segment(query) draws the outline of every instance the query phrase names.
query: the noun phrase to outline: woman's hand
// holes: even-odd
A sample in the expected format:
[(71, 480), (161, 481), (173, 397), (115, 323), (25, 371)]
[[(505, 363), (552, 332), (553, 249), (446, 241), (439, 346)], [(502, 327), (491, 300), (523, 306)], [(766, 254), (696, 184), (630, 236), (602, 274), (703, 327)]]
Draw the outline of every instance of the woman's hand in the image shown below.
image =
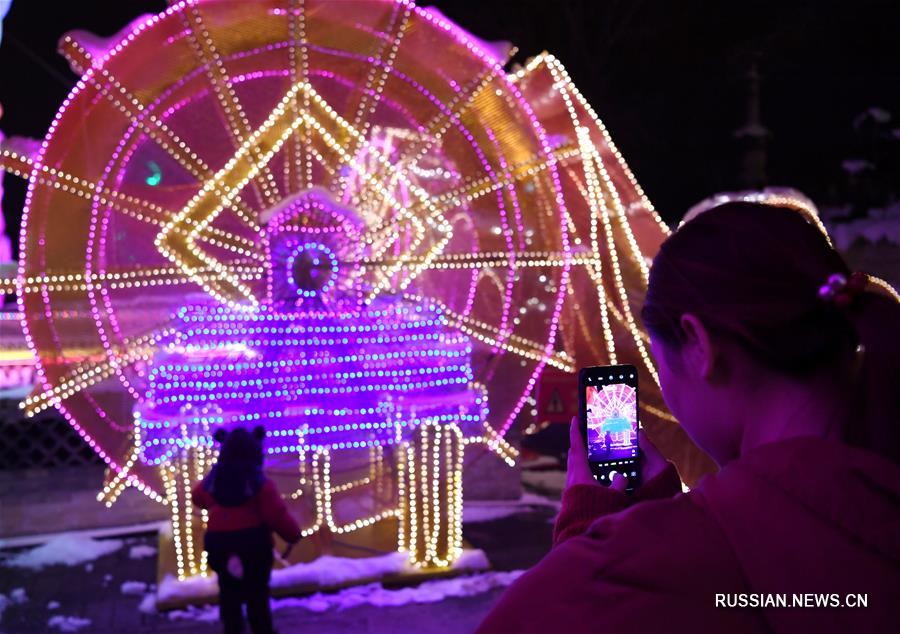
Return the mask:
[[(581, 432), (581, 426), (578, 417), (573, 417), (570, 426), (570, 447), (568, 453), (567, 476), (566, 484), (567, 488), (578, 484), (590, 484), (598, 486), (603, 486), (594, 479), (588, 460), (586, 443)], [(642, 482), (648, 481), (660, 473), (667, 467), (668, 463), (664, 457), (646, 435), (641, 428), (638, 432), (638, 440), (641, 451), (641, 470)], [(629, 483), (624, 475), (617, 473), (613, 478), (610, 488), (624, 493)]]
[[(586, 443), (581, 432), (580, 422), (577, 416), (572, 418), (570, 426), (570, 445), (567, 462), (567, 479), (566, 484), (567, 488), (580, 484), (602, 486), (594, 477), (588, 461)], [(613, 479), (610, 488), (624, 493), (627, 486), (627, 479), (619, 473)]]
[(660, 473), (668, 466), (668, 462), (646, 435), (643, 429), (639, 429), (638, 434), (638, 441), (641, 452), (641, 472), (642, 482), (647, 482)]

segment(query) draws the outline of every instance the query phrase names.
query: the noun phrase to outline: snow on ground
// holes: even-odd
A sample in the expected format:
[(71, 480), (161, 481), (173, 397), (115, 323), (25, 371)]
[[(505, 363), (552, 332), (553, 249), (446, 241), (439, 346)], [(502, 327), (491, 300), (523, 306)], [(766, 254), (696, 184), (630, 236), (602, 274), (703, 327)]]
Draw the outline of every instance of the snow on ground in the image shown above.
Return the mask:
[(557, 512), (559, 508), (559, 502), (530, 492), (526, 492), (517, 500), (468, 501), (463, 508), (463, 522), (468, 524), (491, 521), (497, 519), (535, 510), (541, 508), (550, 508)]
[(523, 471), (521, 478), (524, 484), (540, 491), (549, 493), (560, 494), (565, 487), (566, 477), (565, 471), (557, 470), (547, 470), (543, 471), (533, 470)]
[(219, 620), (219, 613), (218, 606), (205, 606), (199, 607), (193, 606), (189, 606), (183, 610), (174, 610), (168, 613), (169, 620), (188, 620), (211, 623)]
[(129, 559), (138, 559), (155, 556), (157, 552), (157, 549), (148, 545), (140, 544), (142, 545), (131, 546), (129, 550)]
[(58, 628), (60, 632), (76, 632), (91, 624), (91, 620), (89, 619), (72, 616), (55, 615), (48, 620), (48, 627), (54, 628)]
[(100, 557), (118, 550), (122, 545), (122, 541), (113, 539), (97, 540), (84, 536), (73, 534), (61, 534), (37, 547), (14, 555), (2, 561), (4, 566), (38, 570), (46, 566), (57, 565), (63, 565), (72, 566), (95, 560)]
[[(417, 586), (392, 589), (383, 587), (381, 582), (347, 588), (336, 593), (317, 593), (308, 597), (273, 599), (271, 605), (273, 611), (296, 608), (317, 612), (333, 610), (342, 610), (364, 605), (388, 607), (417, 603), (436, 603), (451, 597), (463, 597), (477, 595), (494, 589), (508, 586), (525, 571), (518, 570), (509, 572), (494, 571), (446, 579), (427, 581)], [(219, 614), (217, 606), (189, 607), (183, 610), (168, 612), (169, 620), (191, 620), (205, 622), (218, 621)]]
[(144, 596), (141, 602), (138, 607), (139, 612), (143, 614), (152, 614), (156, 612), (156, 593), (150, 592)]
[(127, 595), (138, 595), (136, 596), (144, 595), (148, 587), (147, 583), (139, 581), (124, 581), (121, 586), (121, 593)]
[(12, 605), (20, 605), (26, 603), (28, 600), (25, 589), (20, 587), (12, 590), (8, 597), (0, 592), (0, 622), (2, 622), (3, 614), (6, 608)]
[[(281, 588), (308, 585), (326, 587), (379, 579), (389, 575), (415, 573), (416, 569), (409, 564), (405, 553), (393, 552), (378, 557), (352, 558), (322, 556), (311, 562), (295, 564), (289, 567), (273, 570), (270, 587)], [(159, 600), (166, 601), (174, 599), (203, 601), (219, 594), (215, 574), (206, 577), (195, 576), (179, 581), (169, 574), (161, 583), (158, 590)], [(489, 563), (484, 553), (476, 549), (465, 549), (461, 557), (453, 564), (452, 570), (487, 570)]]

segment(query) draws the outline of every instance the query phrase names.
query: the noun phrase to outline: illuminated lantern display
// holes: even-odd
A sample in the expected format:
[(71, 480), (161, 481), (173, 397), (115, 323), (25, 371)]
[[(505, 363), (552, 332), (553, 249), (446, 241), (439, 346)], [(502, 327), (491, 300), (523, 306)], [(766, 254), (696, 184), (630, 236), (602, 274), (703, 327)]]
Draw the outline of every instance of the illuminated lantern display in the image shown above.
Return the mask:
[(212, 434), (219, 426), (265, 426), (268, 469), (289, 483), (291, 506), (303, 519), (306, 560), (328, 551), (330, 538), (353, 534), (365, 543), (379, 526), (415, 567), (439, 570), (461, 556), (462, 471), (469, 452), (488, 451), (513, 466), (518, 452), (504, 439), (512, 428), (534, 422), (535, 393), (544, 372), (573, 373), (579, 365), (632, 362), (640, 367), (642, 424), (690, 483), (709, 466), (664, 408), (639, 315), (650, 259), (668, 232), (596, 115), (556, 60), (544, 53), (510, 75), (506, 48), (482, 43), (438, 14), (406, 0), (210, 0), (176, 3), (159, 15), (140, 18), (108, 42), (82, 32), (66, 35), (59, 48), (82, 77), (62, 105), (37, 154), (2, 149), (2, 167), (29, 179), (16, 284), (26, 337), (37, 358), (38, 388), (23, 404), (29, 413), (56, 406), (110, 467), (100, 499), (111, 505), (129, 485), (170, 507), (178, 577), (206, 572), (198, 540), (204, 517), (190, 507), (189, 491), (216, 458)]

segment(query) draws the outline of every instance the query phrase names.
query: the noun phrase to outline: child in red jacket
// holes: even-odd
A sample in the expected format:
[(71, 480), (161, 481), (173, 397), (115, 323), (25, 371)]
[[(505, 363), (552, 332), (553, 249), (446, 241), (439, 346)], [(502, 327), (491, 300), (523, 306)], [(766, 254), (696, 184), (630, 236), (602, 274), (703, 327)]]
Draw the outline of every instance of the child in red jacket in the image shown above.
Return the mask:
[(301, 530), (287, 509), (275, 484), (264, 475), (262, 442), (265, 432), (261, 426), (249, 432), (239, 427), (230, 432), (220, 428), (213, 437), (221, 446), (218, 460), (206, 478), (195, 486), (192, 497), (194, 504), (210, 512), (204, 543), (210, 566), (218, 575), (220, 615), (226, 633), (243, 631), (244, 623), (242, 606), (246, 603), (248, 620), (253, 634), (270, 634), (274, 632), (269, 601), (269, 585), (273, 561), (272, 530), (291, 545), (300, 540)]

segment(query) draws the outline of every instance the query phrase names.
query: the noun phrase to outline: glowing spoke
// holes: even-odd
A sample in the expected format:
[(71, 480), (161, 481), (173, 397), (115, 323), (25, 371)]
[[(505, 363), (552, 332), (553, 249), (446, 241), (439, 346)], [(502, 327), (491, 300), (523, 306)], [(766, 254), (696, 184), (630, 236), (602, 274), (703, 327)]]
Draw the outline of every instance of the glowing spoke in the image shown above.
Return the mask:
[[(289, 45), (289, 61), (292, 85), (308, 82), (309, 67), (308, 54), (308, 44), (306, 40), (306, 13), (305, 0), (290, 0), (288, 21)], [(291, 154), (284, 159), (287, 187), (288, 192), (298, 191), (309, 187), (312, 182), (311, 161), (308, 148), (298, 127), (290, 141)], [(295, 119), (309, 110), (309, 97), (304, 91), (302, 111), (296, 97), (292, 100), (292, 115)], [(292, 164), (294, 174), (291, 178)]]
[[(159, 233), (156, 239), (156, 245), (160, 252), (195, 280), (214, 297), (237, 308), (241, 299), (247, 303), (242, 309), (258, 305), (258, 301), (251, 288), (222, 268), (221, 264), (195, 247), (195, 241), (204, 228), (208, 226), (238, 192), (270, 161), (287, 139), (308, 118), (292, 119), (289, 107), (297, 93), (306, 84), (299, 84), (291, 89), (269, 115), (265, 121), (247, 140), (238, 151), (214, 177), (206, 182), (200, 192)], [(216, 275), (197, 278), (197, 271), (205, 267), (216, 269)], [(177, 229), (192, 222), (193, 227), (185, 239)], [(225, 193), (224, 197), (217, 196), (217, 190)]]
[(126, 339), (119, 348), (127, 352), (123, 353), (113, 352), (111, 358), (104, 354), (104, 360), (82, 363), (71, 370), (56, 384), (42, 392), (28, 397), (20, 405), (28, 418), (52, 406), (56, 405), (85, 389), (102, 381), (134, 363), (151, 359), (155, 351), (155, 344), (160, 340), (175, 333), (174, 329), (163, 326), (153, 332), (134, 339)]
[(498, 179), (487, 176), (476, 179), (472, 179), (453, 189), (443, 193), (434, 198), (434, 206), (441, 210), (462, 206), (509, 186), (530, 179), (554, 165), (565, 164), (571, 159), (580, 157), (580, 152), (576, 147), (566, 146), (553, 151), (551, 159), (536, 157), (529, 161), (511, 168), (508, 175)]
[(497, 79), (499, 73), (493, 68), (487, 68), (477, 76), (447, 104), (447, 108), (442, 110), (433, 118), (424, 125), (425, 131), (422, 136), (425, 140), (421, 147), (412, 147), (410, 152), (403, 153), (397, 163), (415, 165), (434, 147), (440, 142), (453, 123), (463, 115), (482, 91)]
[[(411, 182), (397, 165), (393, 163), (379, 150), (374, 148), (374, 157), (389, 178), (404, 185), (418, 201), (418, 205), (428, 211), (426, 219), (436, 228), (442, 231), (451, 231), (442, 214), (434, 205), (428, 192)], [(355, 169), (357, 173), (391, 201), (391, 206), (402, 215), (412, 217), (410, 211), (394, 199), (381, 184), (370, 175), (346, 149), (346, 144), (340, 142), (323, 126), (319, 120), (305, 113), (304, 118), (311, 127), (316, 129), (332, 150), (336, 151), (344, 163)], [(352, 141), (366, 142), (361, 133), (344, 119), (307, 83), (300, 88), (308, 93), (311, 99), (321, 110), (325, 117), (333, 123)]]
[[(566, 268), (567, 255), (562, 252), (514, 252), (471, 252), (456, 254), (447, 254), (431, 257), (406, 257), (401, 261), (406, 264), (419, 266), (425, 264), (424, 269), (432, 270), (457, 269), (509, 268), (513, 263), (516, 267), (529, 268)], [(360, 261), (360, 266), (377, 267), (391, 267), (401, 260), (367, 258)], [(593, 256), (585, 255), (581, 257), (575, 256), (568, 256), (569, 265), (591, 265), (595, 262)]]
[[(412, 12), (412, 6), (395, 4), (391, 12), (390, 23), (386, 31), (387, 36), (381, 41), (375, 62), (371, 63), (365, 83), (361, 90), (361, 97), (351, 125), (355, 129), (359, 130), (359, 135), (354, 137), (350, 147), (347, 152), (350, 156), (355, 156), (359, 148), (364, 141), (371, 124), (371, 116), (379, 104), (386, 80), (389, 75), (404, 35), (409, 18)], [(339, 197), (343, 196), (347, 183), (347, 178), (342, 178)]]
[[(170, 156), (197, 179), (202, 181), (212, 175), (212, 170), (168, 125), (153, 114), (146, 111), (146, 106), (104, 67), (95, 64), (92, 55), (70, 36), (65, 36), (61, 50), (73, 66), (84, 72), (89, 69), (93, 72), (86, 72), (85, 76), (122, 114), (145, 134), (152, 139)], [(236, 215), (255, 232), (261, 232), (261, 228), (255, 219), (255, 212), (236, 200), (233, 205)], [(117, 90), (118, 96), (109, 90), (107, 86), (96, 78), (97, 73)]]
[[(250, 123), (232, 87), (222, 59), (203, 21), (202, 14), (198, 5), (194, 3), (186, 3), (182, 17), (187, 27), (192, 47), (201, 65), (206, 71), (206, 75), (217, 97), (217, 101), (224, 115), (236, 147), (240, 148), (246, 144), (250, 134)], [(263, 161), (260, 147), (253, 146), (251, 150), (253, 159), (260, 164), (259, 173), (263, 178), (251, 180), (261, 188), (264, 199), (270, 206), (277, 204), (280, 198), (277, 183), (267, 164), (268, 160)]]
[[(48, 292), (71, 292), (86, 291), (90, 284), (101, 283), (111, 290), (127, 289), (145, 287), (165, 287), (191, 284), (195, 281), (186, 276), (178, 268), (143, 268), (118, 270), (92, 274), (87, 277), (83, 272), (75, 273), (52, 273), (20, 279), (0, 280), (0, 292), (34, 294)], [(242, 279), (252, 281), (260, 280), (265, 274), (265, 267), (237, 261), (231, 263), (226, 267)]]
[[(563, 353), (558, 353), (548, 356), (544, 353), (544, 346), (538, 342), (522, 337), (508, 333), (502, 333), (493, 326), (454, 311), (442, 303), (430, 297), (428, 301), (438, 304), (451, 325), (458, 328), (464, 333), (492, 346), (502, 347), (508, 351), (533, 361), (543, 361), (566, 372), (575, 372), (573, 360)], [(404, 295), (407, 299), (416, 300), (421, 299), (412, 295)]]
[[(131, 218), (156, 226), (164, 226), (166, 218), (171, 216), (174, 212), (142, 199), (107, 188), (73, 175), (42, 164), (38, 166), (29, 158), (9, 150), (1, 150), (0, 155), (0, 167), (19, 177), (26, 179), (34, 178), (38, 183), (89, 201), (96, 201)], [(255, 242), (214, 227), (204, 227), (203, 231), (198, 239), (210, 245), (219, 247), (247, 257), (254, 257), (263, 262), (264, 258), (259, 252)], [(146, 210), (151, 216), (135, 210), (136, 208)]]

